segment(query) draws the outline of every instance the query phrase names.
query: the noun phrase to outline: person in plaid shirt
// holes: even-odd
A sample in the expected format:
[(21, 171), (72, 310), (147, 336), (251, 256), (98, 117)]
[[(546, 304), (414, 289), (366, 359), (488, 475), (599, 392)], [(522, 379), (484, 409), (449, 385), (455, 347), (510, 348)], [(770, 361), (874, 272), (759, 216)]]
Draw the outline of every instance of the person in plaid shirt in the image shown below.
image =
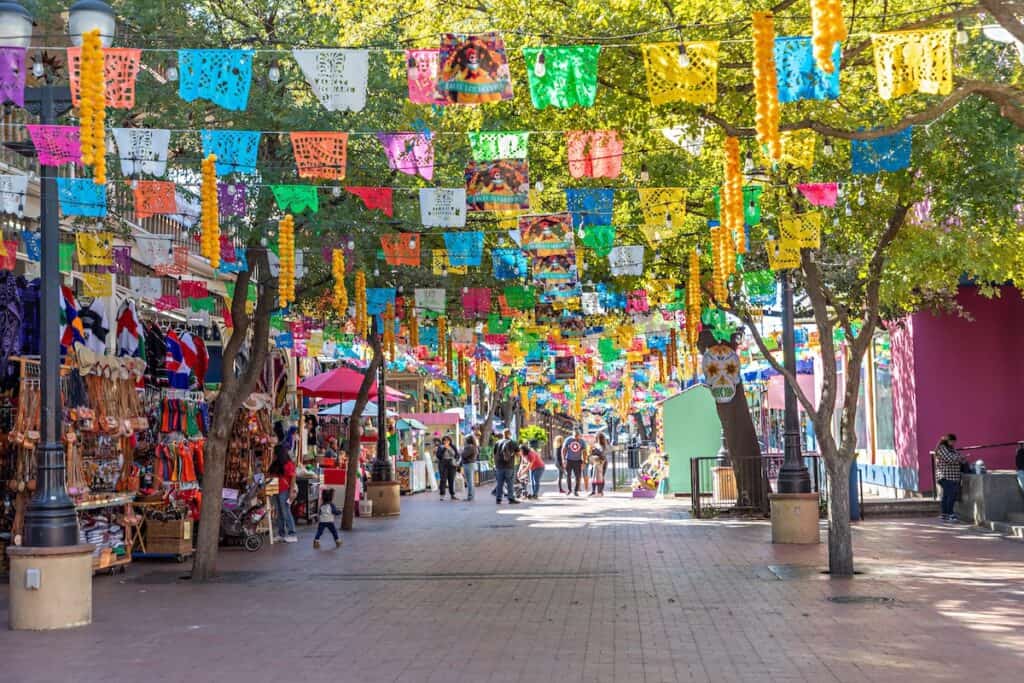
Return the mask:
[(961, 466), (965, 461), (965, 457), (955, 450), (956, 434), (947, 434), (940, 441), (935, 450), (935, 458), (939, 483), (942, 487), (941, 510), (941, 520), (946, 521), (959, 521), (959, 517), (954, 512), (955, 503), (958, 499), (961, 485)]

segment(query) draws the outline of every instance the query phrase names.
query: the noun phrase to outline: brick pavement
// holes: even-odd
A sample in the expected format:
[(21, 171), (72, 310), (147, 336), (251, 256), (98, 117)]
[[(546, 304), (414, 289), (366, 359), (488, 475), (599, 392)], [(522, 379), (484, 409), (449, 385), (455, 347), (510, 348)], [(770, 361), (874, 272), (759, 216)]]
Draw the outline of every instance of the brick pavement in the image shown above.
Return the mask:
[[(0, 681), (240, 681), (466, 682), (599, 681), (863, 681), (1020, 680), (1024, 656), (1024, 544), (931, 520), (876, 520), (857, 525), (855, 540), (862, 577), (833, 581), (821, 576), (826, 547), (772, 547), (766, 522), (690, 519), (678, 502), (610, 497), (568, 500), (549, 492), (539, 503), (497, 507), (486, 497), (474, 503), (438, 502), (430, 493), (403, 499), (403, 515), (390, 520), (360, 520), (341, 550), (312, 550), (309, 531), (301, 531), (299, 545), (278, 545), (255, 554), (225, 550), (220, 583), (200, 586), (178, 581), (183, 566), (138, 562), (122, 577), (98, 577), (94, 584), (94, 625), (83, 629), (47, 634), (0, 632)], [(849, 595), (896, 599), (889, 604), (835, 604), (826, 598)], [(6, 623), (6, 593), (0, 599), (0, 620)]]

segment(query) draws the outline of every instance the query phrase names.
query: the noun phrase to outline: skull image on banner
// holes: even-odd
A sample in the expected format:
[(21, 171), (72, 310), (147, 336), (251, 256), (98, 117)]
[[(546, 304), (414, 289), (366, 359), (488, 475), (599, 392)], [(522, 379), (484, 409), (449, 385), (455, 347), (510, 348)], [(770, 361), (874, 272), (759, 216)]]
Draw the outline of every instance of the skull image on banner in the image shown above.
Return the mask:
[(729, 346), (721, 344), (710, 347), (705, 353), (702, 360), (702, 368), (705, 379), (705, 384), (711, 391), (712, 395), (717, 403), (728, 403), (735, 397), (740, 379), (740, 372), (741, 364), (737, 352)]

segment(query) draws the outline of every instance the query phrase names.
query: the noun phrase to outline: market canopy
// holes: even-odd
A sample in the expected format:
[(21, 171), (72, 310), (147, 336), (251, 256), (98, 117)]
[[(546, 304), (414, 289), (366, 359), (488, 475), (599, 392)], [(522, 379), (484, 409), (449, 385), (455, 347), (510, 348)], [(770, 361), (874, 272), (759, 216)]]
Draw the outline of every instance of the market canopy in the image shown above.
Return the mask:
[[(344, 401), (356, 399), (365, 374), (345, 367), (341, 367), (333, 370), (310, 377), (304, 380), (297, 386), (307, 397), (322, 398), (327, 398)], [(385, 385), (385, 397), (387, 401), (397, 401), (406, 398), (405, 394)], [(377, 384), (375, 381), (370, 387), (369, 398), (377, 398)]]
[[(318, 412), (318, 416), (351, 416), (353, 412), (356, 400), (347, 400), (341, 403), (335, 404)], [(362, 413), (363, 417), (376, 417), (378, 413), (378, 405), (371, 401), (366, 404)], [(398, 414), (388, 409), (386, 412), (387, 417), (397, 417)]]

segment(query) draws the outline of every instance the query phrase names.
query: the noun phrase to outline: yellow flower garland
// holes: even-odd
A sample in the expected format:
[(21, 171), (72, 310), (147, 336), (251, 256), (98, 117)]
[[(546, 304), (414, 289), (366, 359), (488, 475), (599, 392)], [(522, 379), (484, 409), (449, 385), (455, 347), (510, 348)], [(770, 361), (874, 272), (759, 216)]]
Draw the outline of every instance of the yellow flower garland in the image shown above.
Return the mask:
[(414, 348), (419, 346), (419, 331), (418, 320), (415, 313), (415, 305), (413, 301), (410, 301), (407, 311), (407, 318), (409, 333), (409, 345)]
[(388, 356), (390, 360), (394, 360), (395, 356), (394, 313), (394, 305), (387, 302), (382, 319), (383, 326), (382, 343), (382, 349)]
[(295, 301), (295, 263), (294, 240), (294, 220), (291, 214), (286, 214), (279, 223), (279, 259), (280, 263), (279, 280), (279, 301), (282, 308)]
[(689, 257), (689, 275), (686, 294), (687, 298), (686, 326), (687, 342), (691, 353), (695, 353), (697, 346), (700, 322), (701, 302), (702, 298), (701, 293), (700, 266), (699, 255), (696, 250), (692, 250)]
[(99, 28), (84, 32), (81, 50), (80, 75), (80, 95), (79, 99), (81, 154), (82, 164), (93, 167), (93, 178), (95, 184), (106, 184), (105, 155), (106, 151), (105, 120), (105, 87), (104, 58)]
[(774, 162), (778, 162), (782, 155), (782, 146), (779, 130), (780, 114), (777, 77), (774, 55), (775, 32), (773, 15), (769, 12), (754, 12), (753, 17), (753, 32), (754, 54), (753, 68), (756, 109), (755, 125), (758, 142), (766, 148), (769, 158)]
[(334, 304), (336, 312), (343, 320), (347, 317), (348, 301), (348, 296), (344, 280), (345, 272), (344, 250), (339, 249), (332, 250), (332, 273), (334, 280)]
[(367, 333), (367, 310), (366, 277), (364, 272), (360, 270), (356, 272), (354, 281), (355, 293), (355, 319), (356, 335), (366, 338)]
[(220, 261), (219, 200), (217, 191), (216, 170), (215, 165), (217, 157), (211, 153), (201, 163), (201, 186), (200, 190), (201, 206), (201, 222), (200, 251), (201, 255), (209, 259), (212, 268), (219, 268)]
[[(740, 244), (740, 253), (745, 253), (745, 241), (743, 195), (743, 181), (740, 157), (739, 140), (733, 137), (727, 137), (725, 141), (725, 177), (721, 192), (721, 225), (730, 236)], [(735, 263), (726, 264), (727, 275), (733, 273)]]
[(848, 36), (847, 29), (842, 16), (842, 0), (810, 0), (813, 51), (818, 67), (828, 74), (834, 72), (832, 57), (835, 43), (845, 40)]

